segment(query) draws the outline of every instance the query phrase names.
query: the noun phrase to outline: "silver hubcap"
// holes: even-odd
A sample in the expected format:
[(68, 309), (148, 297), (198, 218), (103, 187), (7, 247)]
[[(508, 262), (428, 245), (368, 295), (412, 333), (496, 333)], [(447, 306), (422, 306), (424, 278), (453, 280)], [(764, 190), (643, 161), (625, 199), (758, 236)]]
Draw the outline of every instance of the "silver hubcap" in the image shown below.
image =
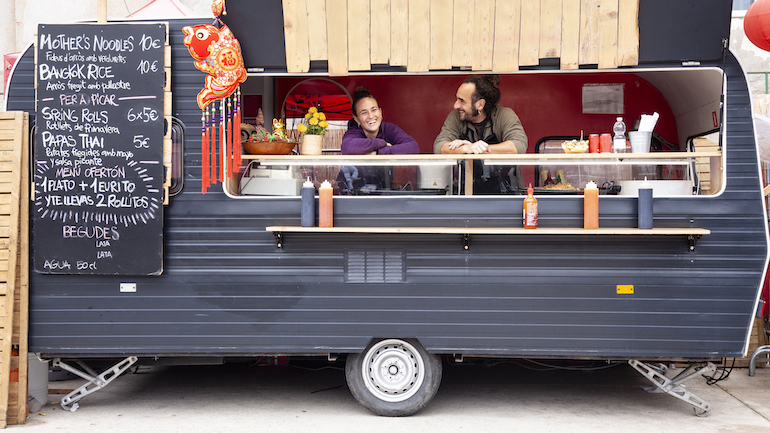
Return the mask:
[(400, 402), (408, 399), (418, 391), (424, 378), (425, 368), (423, 360), (415, 348), (404, 340), (390, 339), (376, 343), (365, 355), (363, 359), (364, 364), (362, 370), (363, 378), (367, 388), (372, 394), (383, 401), (392, 402)]

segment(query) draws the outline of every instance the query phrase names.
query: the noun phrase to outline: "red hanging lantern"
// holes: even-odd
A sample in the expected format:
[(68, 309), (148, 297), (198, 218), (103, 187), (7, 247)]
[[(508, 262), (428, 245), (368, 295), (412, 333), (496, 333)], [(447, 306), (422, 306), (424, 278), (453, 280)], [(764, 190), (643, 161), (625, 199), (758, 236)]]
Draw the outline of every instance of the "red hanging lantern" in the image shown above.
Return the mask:
[(744, 18), (744, 31), (750, 41), (755, 45), (763, 50), (770, 51), (770, 0), (757, 0), (749, 7)]

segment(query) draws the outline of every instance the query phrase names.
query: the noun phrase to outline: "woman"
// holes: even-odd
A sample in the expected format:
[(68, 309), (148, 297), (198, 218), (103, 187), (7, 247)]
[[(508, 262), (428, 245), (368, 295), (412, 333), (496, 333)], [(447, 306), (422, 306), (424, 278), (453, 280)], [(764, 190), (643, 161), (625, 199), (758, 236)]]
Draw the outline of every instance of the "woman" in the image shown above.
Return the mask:
[(360, 86), (352, 95), (353, 118), (348, 122), (348, 129), (344, 134), (341, 146), (341, 153), (349, 155), (380, 154), (419, 154), (419, 147), (416, 141), (395, 124), (382, 121), (382, 111), (375, 97), (371, 95), (370, 91)]

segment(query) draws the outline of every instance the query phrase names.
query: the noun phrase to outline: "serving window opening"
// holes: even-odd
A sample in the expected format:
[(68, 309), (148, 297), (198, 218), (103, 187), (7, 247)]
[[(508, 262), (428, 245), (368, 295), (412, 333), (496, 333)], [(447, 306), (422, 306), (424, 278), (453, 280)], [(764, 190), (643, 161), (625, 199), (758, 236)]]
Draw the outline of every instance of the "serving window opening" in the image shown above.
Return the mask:
[[(248, 80), (269, 80), (272, 95), (262, 95), (261, 100), (268, 124), (275, 112), (284, 117), (289, 138), (299, 143), (301, 139), (296, 126), (311, 105), (337, 99), (343, 103), (359, 85), (368, 88), (380, 104), (384, 121), (396, 124), (417, 141), (420, 153), (415, 155), (341, 155), (340, 143), (352, 114), (347, 107), (334, 112), (335, 132), (326, 137), (322, 156), (302, 155), (298, 145), (287, 155), (247, 154), (237, 176), (226, 183), (227, 194), (241, 198), (298, 196), (302, 182), (309, 180), (317, 186), (326, 179), (331, 182), (338, 196), (371, 197), (386, 195), (523, 195), (531, 183), (539, 194), (580, 194), (588, 181), (594, 181), (606, 195), (634, 195), (638, 183), (646, 180), (656, 183), (656, 196), (717, 195), (724, 186), (720, 123), (722, 116), (720, 103), (724, 78), (721, 68), (661, 69), (633, 68), (621, 71), (558, 71), (524, 72), (500, 75), (501, 106), (512, 108), (521, 120), (528, 141), (526, 154), (486, 155), (442, 155), (433, 153), (434, 142), (454, 104), (458, 87), (469, 74), (367, 74), (328, 78), (251, 75)], [(622, 117), (629, 132), (637, 130), (640, 117), (659, 113), (659, 119), (652, 132), (648, 154), (567, 154), (562, 145), (569, 140), (587, 140), (590, 134), (611, 134), (616, 117)], [(497, 187), (482, 192), (471, 183), (474, 174), (499, 178)], [(603, 86), (623, 93), (601, 108), (594, 88)]]

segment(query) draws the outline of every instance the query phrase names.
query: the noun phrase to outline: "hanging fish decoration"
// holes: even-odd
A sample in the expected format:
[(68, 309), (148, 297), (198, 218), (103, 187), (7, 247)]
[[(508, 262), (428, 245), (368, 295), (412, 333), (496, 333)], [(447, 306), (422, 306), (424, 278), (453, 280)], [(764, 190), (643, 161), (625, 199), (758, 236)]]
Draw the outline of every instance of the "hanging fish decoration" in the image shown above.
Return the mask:
[[(206, 192), (208, 186), (218, 181), (223, 182), (226, 170), (231, 177), (235, 177), (240, 169), (241, 157), (240, 127), (241, 115), (241, 101), (240, 84), (246, 80), (247, 76), (239, 43), (228, 27), (221, 22), (219, 15), (225, 12), (224, 0), (214, 0), (211, 6), (216, 18), (214, 25), (206, 24), (183, 27), (184, 36), (183, 42), (193, 58), (195, 67), (208, 74), (205, 78), (205, 86), (197, 96), (197, 102), (202, 112), (202, 170), (202, 193)], [(210, 103), (220, 100), (218, 117), (216, 104)], [(217, 166), (219, 166), (219, 176), (217, 176)]]

